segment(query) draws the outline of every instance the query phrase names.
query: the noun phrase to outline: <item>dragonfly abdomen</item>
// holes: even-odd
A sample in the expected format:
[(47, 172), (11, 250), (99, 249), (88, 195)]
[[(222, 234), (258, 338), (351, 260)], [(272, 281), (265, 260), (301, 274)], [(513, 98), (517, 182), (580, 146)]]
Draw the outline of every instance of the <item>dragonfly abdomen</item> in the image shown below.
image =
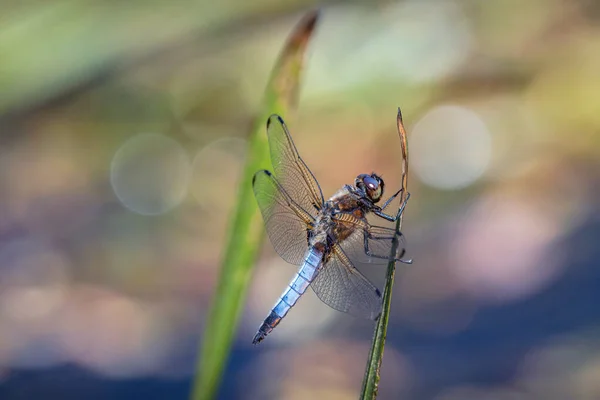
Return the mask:
[(322, 253), (312, 246), (306, 253), (302, 266), (286, 288), (278, 300), (267, 318), (266, 318), (253, 339), (253, 344), (259, 343), (275, 328), (304, 293), (317, 274), (323, 257)]

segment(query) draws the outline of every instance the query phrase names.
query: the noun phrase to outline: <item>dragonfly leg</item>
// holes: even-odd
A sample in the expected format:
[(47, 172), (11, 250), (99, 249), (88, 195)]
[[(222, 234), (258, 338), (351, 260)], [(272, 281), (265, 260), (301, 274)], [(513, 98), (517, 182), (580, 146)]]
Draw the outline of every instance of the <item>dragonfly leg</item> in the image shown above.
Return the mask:
[(398, 191), (385, 201), (383, 205), (381, 206), (381, 210), (384, 210), (391, 202), (392, 201), (402, 192), (402, 189), (399, 189)]
[[(377, 236), (364, 233), (364, 250), (366, 255), (370, 257), (388, 260), (389, 261), (393, 260), (397, 262), (401, 262), (407, 264), (412, 264), (412, 259), (404, 260), (402, 258), (407, 250), (403, 248), (401, 253), (398, 258), (393, 258), (389, 256), (385, 256), (379, 255), (372, 253), (369, 247), (369, 239), (376, 240), (387, 240), (391, 241), (395, 238), (392, 236), (387, 237), (385, 236)], [(402, 235), (402, 232), (397, 234)]]
[(383, 212), (383, 210), (389, 203), (389, 202), (399, 194), (401, 190), (400, 190), (389, 199), (384, 204), (380, 209), (372, 211), (376, 214), (376, 215), (382, 218), (392, 222), (396, 222), (400, 216), (401, 216), (408, 201), (410, 197), (410, 193), (407, 193), (407, 195), (401, 206), (398, 211), (395, 217), (387, 214)]

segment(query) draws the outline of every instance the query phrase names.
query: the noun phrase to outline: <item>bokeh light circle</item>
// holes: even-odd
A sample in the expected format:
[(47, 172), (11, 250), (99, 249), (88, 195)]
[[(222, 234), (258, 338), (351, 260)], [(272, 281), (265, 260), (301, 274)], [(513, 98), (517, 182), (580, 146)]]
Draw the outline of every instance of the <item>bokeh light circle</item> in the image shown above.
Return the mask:
[(543, 289), (560, 274), (564, 255), (563, 251), (556, 243), (561, 231), (556, 216), (546, 212), (541, 204), (536, 204), (534, 199), (524, 195), (488, 194), (477, 201), (470, 209), (467, 217), (455, 233), (450, 243), (448, 259), (451, 260), (451, 271), (463, 287), (464, 292), (468, 293), (481, 302), (500, 304), (525, 298), (534, 294)]
[(157, 215), (165, 213), (180, 204), (187, 192), (191, 171), (191, 166), (187, 154), (178, 142), (161, 134), (145, 133), (132, 137), (121, 146), (114, 156), (111, 165), (111, 184), (115, 194), (121, 203), (130, 210), (143, 215)]
[(192, 165), (192, 178), (189, 191), (199, 204), (205, 208), (217, 211), (226, 211), (233, 203), (245, 160), (247, 142), (243, 139), (235, 137), (224, 137), (216, 140), (208, 144), (199, 151), (194, 158)]
[(455, 106), (439, 106), (429, 112), (414, 126), (410, 140), (411, 167), (418, 176), (421, 181), (430, 186), (440, 189), (459, 189), (470, 185), (480, 178), (485, 171), (491, 159), (492, 141), (491, 135), (482, 119), (474, 112), (463, 107)]

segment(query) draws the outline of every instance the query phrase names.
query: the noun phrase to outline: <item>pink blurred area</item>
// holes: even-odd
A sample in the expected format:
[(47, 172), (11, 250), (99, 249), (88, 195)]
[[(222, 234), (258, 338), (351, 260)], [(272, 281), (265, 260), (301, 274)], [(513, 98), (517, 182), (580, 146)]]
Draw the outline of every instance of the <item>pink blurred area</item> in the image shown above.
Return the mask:
[[(600, 399), (600, 312), (599, 213), (600, 147), (600, 6), (592, 1), (475, 2), (452, 0), (426, 2), (324, 3), (318, 29), (311, 46), (297, 114), (284, 115), (300, 153), (321, 184), (326, 198), (361, 173), (382, 173), (389, 195), (399, 186), (401, 159), (395, 124), (396, 108), (401, 106), (409, 138), (409, 200), (403, 227), (413, 265), (399, 265), (379, 394), (382, 399)], [(63, 398), (82, 398), (94, 390), (100, 398), (129, 398), (133, 392), (149, 398), (186, 398), (197, 349), (217, 281), (229, 220), (244, 163), (246, 135), (257, 110), (270, 68), (287, 34), (309, 4), (298, 1), (278, 6), (262, 1), (231, 7), (182, 0), (171, 6), (57, 1), (9, 5), (0, 28), (0, 249), (0, 397), (8, 399), (59, 395)], [(261, 347), (251, 347), (252, 335), (295, 271), (278, 258), (267, 239), (255, 272), (220, 396), (237, 399), (349, 399), (358, 397), (373, 325), (330, 310), (310, 290)], [(85, 372), (87, 381), (78, 388), (69, 372), (53, 386), (66, 367)], [(166, 385), (179, 384), (170, 397), (164, 391), (134, 392), (145, 385)], [(364, 273), (381, 287), (385, 268), (374, 267)]]

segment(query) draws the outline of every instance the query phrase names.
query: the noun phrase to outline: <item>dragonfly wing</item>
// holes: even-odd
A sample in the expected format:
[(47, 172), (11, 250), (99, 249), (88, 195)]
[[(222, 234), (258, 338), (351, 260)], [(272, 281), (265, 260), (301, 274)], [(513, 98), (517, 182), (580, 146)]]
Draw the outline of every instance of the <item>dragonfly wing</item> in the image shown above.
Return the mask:
[(287, 262), (296, 265), (301, 265), (308, 246), (308, 230), (312, 225), (314, 220), (312, 216), (296, 203), (268, 170), (261, 170), (254, 175), (253, 182), (254, 193), (265, 223), (267, 233), (277, 253)]
[(340, 246), (335, 244), (329, 258), (318, 274), (314, 281), (310, 285), (321, 301), (335, 309), (358, 317), (376, 320), (381, 313), (382, 301), (380, 291), (365, 277), (355, 267)]
[(287, 128), (282, 118), (277, 115), (273, 115), (268, 119), (267, 126), (267, 132), (269, 141), (270, 153), (275, 175), (278, 181), (288, 194), (299, 206), (315, 217), (317, 211), (322, 208), (324, 201), (321, 189), (314, 176), (299, 155)]
[(394, 257), (392, 251), (393, 241), (395, 233), (395, 229), (374, 225), (370, 225), (366, 219), (360, 219), (350, 214), (340, 213), (335, 218), (336, 223), (346, 225), (355, 231), (351, 235), (339, 244), (347, 255), (353, 264), (386, 264), (393, 258), (400, 259), (404, 256), (406, 249), (406, 244), (405, 235), (399, 234), (397, 238), (398, 244)]

